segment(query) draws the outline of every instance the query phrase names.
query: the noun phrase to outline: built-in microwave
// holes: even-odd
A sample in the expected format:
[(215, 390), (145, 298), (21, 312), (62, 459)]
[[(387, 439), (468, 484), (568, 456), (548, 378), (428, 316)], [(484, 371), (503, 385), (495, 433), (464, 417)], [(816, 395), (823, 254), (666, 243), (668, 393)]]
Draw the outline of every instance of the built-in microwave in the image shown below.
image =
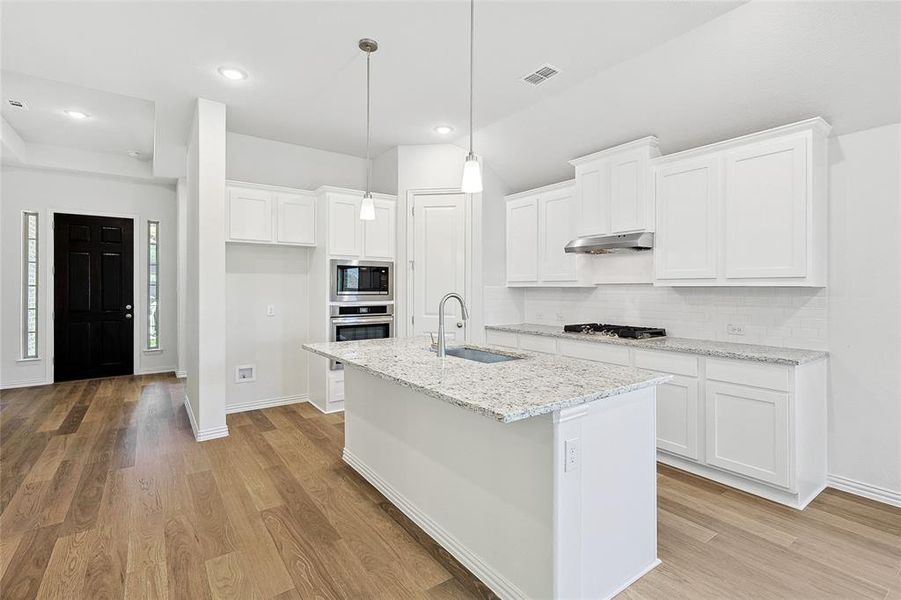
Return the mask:
[(333, 259), (330, 261), (331, 281), (331, 302), (335, 303), (356, 302), (394, 301), (394, 283), (393, 262), (387, 262)]
[[(394, 336), (393, 304), (377, 305), (337, 305), (333, 304), (330, 308), (331, 341), (352, 341), (390, 338)], [(339, 369), (344, 367), (338, 361), (330, 360), (330, 369)]]

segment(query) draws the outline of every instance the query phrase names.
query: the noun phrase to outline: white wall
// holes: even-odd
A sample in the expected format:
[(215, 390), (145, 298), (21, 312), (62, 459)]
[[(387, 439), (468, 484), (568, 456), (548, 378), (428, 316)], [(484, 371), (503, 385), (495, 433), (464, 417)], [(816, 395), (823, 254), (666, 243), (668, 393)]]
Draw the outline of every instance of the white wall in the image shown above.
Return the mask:
[[(147, 220), (159, 220), (161, 229), (160, 278), (161, 351), (152, 353), (140, 351), (134, 372), (174, 371), (177, 363), (176, 246), (176, 204), (174, 186), (103, 176), (4, 166), (2, 170), (0, 213), (0, 254), (2, 261), (0, 304), (0, 387), (52, 383), (51, 351), (48, 347), (48, 334), (52, 326), (50, 315), (53, 280), (46, 267), (52, 233), (50, 211), (133, 216), (135, 248), (139, 269), (135, 274), (136, 292), (136, 341), (142, 349), (146, 342), (146, 266)], [(22, 234), (22, 211), (38, 211), (40, 223), (39, 265), (40, 285), (39, 361), (19, 362), (21, 356)]]
[(227, 175), (229, 179), (312, 190), (324, 185), (361, 189), (365, 187), (367, 159), (354, 156), (332, 152), (230, 132), (226, 136)]
[(393, 195), (397, 195), (398, 175), (398, 149), (395, 147), (384, 152), (372, 160), (372, 191)]
[(830, 228), (828, 346), (830, 351), (830, 388), (829, 433), (831, 474), (891, 490), (901, 495), (901, 188), (899, 184), (899, 166), (901, 162), (901, 123), (837, 137), (830, 142)]
[(187, 256), (187, 288), (185, 326), (187, 358), (187, 392), (195, 436), (200, 440), (227, 435), (225, 416), (225, 323), (225, 219), (225, 104), (198, 98), (187, 148), (186, 175), (187, 199), (187, 237), (189, 245)]

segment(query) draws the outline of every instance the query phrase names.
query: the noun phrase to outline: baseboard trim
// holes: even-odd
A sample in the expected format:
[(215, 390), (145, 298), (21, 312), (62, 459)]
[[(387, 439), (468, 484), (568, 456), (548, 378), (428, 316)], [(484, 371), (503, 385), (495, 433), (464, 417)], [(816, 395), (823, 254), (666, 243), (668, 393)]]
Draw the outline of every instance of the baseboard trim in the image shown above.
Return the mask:
[(836, 475), (829, 475), (827, 479), (827, 485), (832, 488), (866, 498), (872, 500), (884, 503), (897, 507), (901, 507), (901, 493), (877, 486), (872, 485)]
[(4, 383), (0, 385), (0, 390), (5, 390), (41, 386), (53, 384), (53, 380), (49, 381), (43, 378), (40, 379), (28, 380), (16, 382), (9, 384)]
[(653, 561), (650, 565), (618, 588), (606, 598), (608, 600), (613, 598), (661, 564), (663, 562), (658, 558)]
[(175, 372), (175, 376), (180, 379), (183, 379), (187, 377), (187, 371), (185, 370), (176, 370)]
[(170, 367), (151, 368), (143, 370), (135, 371), (133, 375), (147, 375), (169, 373), (175, 373), (175, 367), (170, 366)]
[(297, 395), (258, 400), (254, 401), (239, 403), (226, 406), (226, 414), (232, 414), (247, 411), (256, 410), (304, 402), (308, 402), (309, 398), (308, 394)]
[(193, 410), (187, 394), (185, 394), (183, 401), (189, 420), (195, 440), (199, 442), (225, 437), (229, 435), (227, 424), (220, 427), (209, 428), (204, 430), (199, 430)]
[(344, 401), (335, 402), (328, 404), (332, 404), (332, 408), (327, 410), (322, 408), (319, 404), (313, 401), (308, 399), (309, 404), (314, 407), (323, 414), (332, 414), (344, 411)]
[(342, 455), (343, 460), (378, 490), (401, 511), (502, 599), (527, 599), (526, 594), (496, 571), (435, 522), (379, 476), (363, 462), (345, 448)]

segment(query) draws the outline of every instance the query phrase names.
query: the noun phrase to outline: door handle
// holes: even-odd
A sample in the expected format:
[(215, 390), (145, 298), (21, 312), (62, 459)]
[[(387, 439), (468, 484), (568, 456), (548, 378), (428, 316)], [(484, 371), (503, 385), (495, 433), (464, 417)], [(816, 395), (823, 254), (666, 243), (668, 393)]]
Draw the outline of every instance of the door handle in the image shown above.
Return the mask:
[(128, 304), (125, 307), (126, 310), (130, 310), (132, 309), (132, 305)]
[(462, 328), (464, 324), (462, 321), (458, 321), (456, 324), (457, 328)]
[(132, 315), (130, 314), (125, 314), (125, 318), (127, 319), (131, 319), (132, 317)]

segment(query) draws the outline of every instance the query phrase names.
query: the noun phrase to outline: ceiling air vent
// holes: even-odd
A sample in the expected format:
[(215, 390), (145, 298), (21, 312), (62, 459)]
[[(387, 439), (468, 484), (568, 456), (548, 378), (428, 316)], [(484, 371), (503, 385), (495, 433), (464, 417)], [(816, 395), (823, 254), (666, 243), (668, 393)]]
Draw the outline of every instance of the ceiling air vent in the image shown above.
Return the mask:
[(8, 104), (13, 108), (20, 110), (28, 110), (27, 104), (23, 101), (12, 99), (8, 99)]
[(522, 79), (524, 81), (533, 85), (538, 85), (557, 74), (558, 74), (559, 70), (551, 66), (546, 64), (535, 71), (526, 75)]

